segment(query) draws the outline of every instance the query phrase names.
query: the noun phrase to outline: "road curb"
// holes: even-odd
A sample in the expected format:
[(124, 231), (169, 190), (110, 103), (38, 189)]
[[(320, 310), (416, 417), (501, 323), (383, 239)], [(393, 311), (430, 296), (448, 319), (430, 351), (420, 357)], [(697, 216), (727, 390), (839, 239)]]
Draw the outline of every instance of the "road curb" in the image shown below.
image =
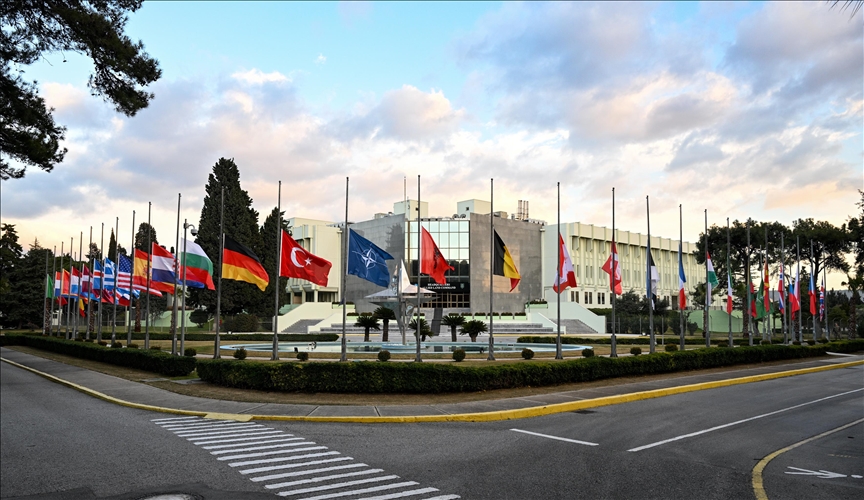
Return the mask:
[(410, 423), (433, 422), (482, 422), (501, 421), (535, 417), (625, 403), (729, 386), (745, 384), (856, 366), (864, 365), (864, 360), (832, 364), (818, 367), (808, 368), (708, 382), (699, 383), (612, 396), (519, 409), (474, 413), (403, 416), (309, 416), (230, 414), (186, 410), (149, 405), (122, 400), (1, 357), (1, 361), (31, 372), (52, 381), (105, 401), (127, 407), (177, 415), (207, 417), (248, 421), (255, 420), (312, 422), (365, 423)]

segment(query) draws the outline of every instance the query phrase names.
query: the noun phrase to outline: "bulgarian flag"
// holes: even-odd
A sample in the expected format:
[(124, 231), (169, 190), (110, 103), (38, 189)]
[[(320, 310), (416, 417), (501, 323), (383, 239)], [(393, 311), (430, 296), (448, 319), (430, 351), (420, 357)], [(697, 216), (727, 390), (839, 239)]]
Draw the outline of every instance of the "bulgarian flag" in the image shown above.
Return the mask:
[(711, 258), (710, 253), (706, 252), (707, 271), (706, 282), (706, 302), (707, 306), (710, 306), (712, 302), (712, 298), (711, 297), (713, 288), (719, 286), (719, 281), (716, 274)]
[(185, 277), (187, 287), (196, 288), (206, 288), (212, 290), (216, 290), (212, 279), (213, 269), (213, 264), (201, 246), (195, 242), (183, 239), (180, 247), (186, 251), (180, 253), (180, 263), (181, 271), (178, 279), (183, 280), (183, 268), (185, 264)]

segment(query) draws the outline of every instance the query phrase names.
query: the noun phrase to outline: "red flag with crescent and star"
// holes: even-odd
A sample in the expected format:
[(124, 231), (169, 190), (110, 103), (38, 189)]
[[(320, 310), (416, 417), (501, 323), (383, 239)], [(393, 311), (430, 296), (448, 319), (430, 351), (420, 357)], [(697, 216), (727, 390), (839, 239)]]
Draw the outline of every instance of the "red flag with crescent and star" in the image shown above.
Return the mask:
[(304, 279), (321, 286), (327, 286), (329, 272), (332, 266), (332, 263), (320, 257), (314, 255), (308, 252), (299, 245), (286, 231), (282, 230), (282, 251), (280, 273), (280, 277), (284, 277)]

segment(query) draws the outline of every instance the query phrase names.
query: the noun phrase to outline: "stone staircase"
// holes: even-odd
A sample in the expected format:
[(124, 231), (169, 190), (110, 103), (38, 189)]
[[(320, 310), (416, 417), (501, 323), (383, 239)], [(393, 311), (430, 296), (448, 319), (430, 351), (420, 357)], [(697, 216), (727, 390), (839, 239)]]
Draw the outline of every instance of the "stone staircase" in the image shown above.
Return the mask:
[[(566, 334), (570, 335), (589, 334), (596, 334), (599, 333), (580, 320), (576, 319), (562, 319), (560, 324), (566, 329)], [(555, 322), (554, 318), (552, 321)]]
[[(304, 334), (308, 333), (308, 327), (315, 325), (321, 321), (320, 319), (307, 319), (305, 320), (299, 320), (294, 323), (286, 328), (282, 330), (282, 333), (293, 333)], [(341, 332), (341, 324), (340, 326), (340, 334)]]
[[(540, 323), (510, 322), (505, 322), (493, 321), (495, 335), (510, 336), (546, 336), (555, 334), (555, 329), (550, 327), (543, 327)], [(328, 327), (322, 327), (320, 333), (332, 333), (341, 334), (343, 325), (339, 324), (332, 324)], [(364, 328), (354, 327), (351, 319), (349, 319), (346, 325), (346, 334), (364, 334)], [(449, 327), (442, 326), (441, 335), (450, 336)], [(395, 322), (391, 322), (391, 336), (394, 329), (398, 331), (398, 327), (395, 326)], [(380, 331), (373, 331), (369, 333), (379, 333)], [(593, 332), (586, 326), (585, 328)]]

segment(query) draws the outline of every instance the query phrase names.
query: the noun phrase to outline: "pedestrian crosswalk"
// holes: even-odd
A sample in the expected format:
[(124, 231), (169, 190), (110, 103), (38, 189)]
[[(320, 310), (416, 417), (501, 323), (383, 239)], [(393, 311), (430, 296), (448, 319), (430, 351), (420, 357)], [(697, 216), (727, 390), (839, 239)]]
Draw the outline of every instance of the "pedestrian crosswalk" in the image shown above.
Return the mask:
[(359, 500), (388, 500), (405, 498), (411, 500), (457, 500), (460, 495), (442, 494), (434, 487), (423, 487), (417, 482), (404, 480), (399, 476), (357, 461), (327, 447), (294, 435), (253, 422), (239, 422), (232, 420), (215, 420), (198, 417), (153, 418), (154, 423), (204, 449), (218, 462), (223, 462), (266, 490), (292, 500), (323, 500), (334, 499)]

